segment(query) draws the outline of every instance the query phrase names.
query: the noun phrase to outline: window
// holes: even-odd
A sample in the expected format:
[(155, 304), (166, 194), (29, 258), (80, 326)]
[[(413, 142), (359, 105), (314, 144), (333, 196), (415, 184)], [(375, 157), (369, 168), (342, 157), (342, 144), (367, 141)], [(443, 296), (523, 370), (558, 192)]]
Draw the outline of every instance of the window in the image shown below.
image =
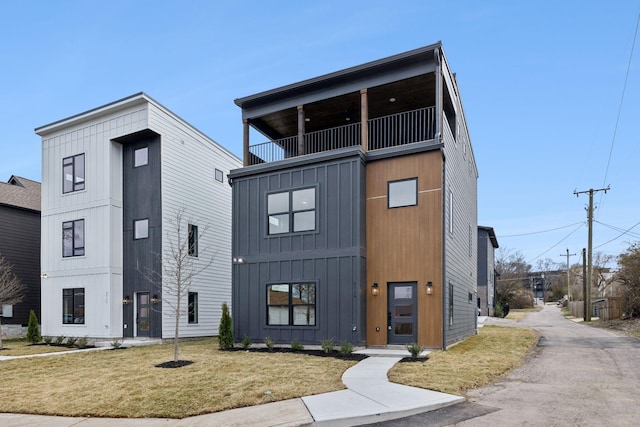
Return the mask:
[(135, 220), (134, 223), (134, 239), (145, 239), (149, 237), (148, 219), (142, 219), (140, 220)]
[(188, 292), (188, 324), (198, 324), (198, 292)]
[(2, 306), (1, 305), (0, 316), (7, 318), (13, 317), (13, 305), (9, 304), (4, 304)]
[(448, 209), (449, 217), (449, 230), (450, 234), (453, 234), (454, 227), (453, 222), (453, 193), (450, 189), (449, 194), (449, 211)]
[(280, 234), (294, 232), (312, 231), (316, 229), (315, 201), (316, 197), (316, 188), (307, 188), (298, 190), (269, 194), (267, 198), (268, 226), (268, 234)]
[(453, 311), (454, 305), (453, 301), (454, 293), (453, 283), (449, 282), (449, 323), (450, 327), (452, 327), (454, 318)]
[(217, 169), (215, 169), (215, 180), (221, 182), (223, 182), (223, 172), (221, 170)]
[(69, 221), (63, 223), (63, 257), (68, 257), (81, 256), (85, 255), (84, 228), (84, 219), (79, 220)]
[(315, 326), (315, 284), (311, 283), (297, 283), (295, 284), (276, 284), (267, 286), (267, 325), (300, 326)]
[(63, 193), (67, 193), (86, 189), (85, 188), (85, 154), (81, 154), (70, 157), (63, 158)]
[(85, 324), (85, 311), (84, 309), (85, 305), (84, 288), (70, 288), (68, 289), (63, 289), (63, 324)]
[(188, 256), (198, 257), (198, 228), (196, 225), (188, 224)]
[(135, 149), (134, 152), (134, 167), (136, 167), (143, 166), (148, 164), (148, 147), (141, 147), (143, 148)]
[(388, 182), (388, 207), (391, 208), (411, 206), (417, 205), (417, 178)]

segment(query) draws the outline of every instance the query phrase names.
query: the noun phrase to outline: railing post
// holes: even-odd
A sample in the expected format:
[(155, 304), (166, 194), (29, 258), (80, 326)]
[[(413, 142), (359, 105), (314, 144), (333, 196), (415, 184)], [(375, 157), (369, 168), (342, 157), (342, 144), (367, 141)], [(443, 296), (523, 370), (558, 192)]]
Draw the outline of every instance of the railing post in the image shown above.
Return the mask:
[(297, 106), (298, 118), (298, 138), (297, 145), (298, 149), (297, 155), (299, 156), (305, 154), (305, 146), (304, 142), (305, 130), (305, 118), (304, 107), (301, 105)]
[(249, 139), (249, 119), (243, 119), (243, 164), (245, 167), (250, 165), (250, 160)]
[(365, 88), (360, 90), (361, 98), (361, 142), (362, 148), (365, 152), (368, 151), (368, 143), (369, 139), (368, 130), (368, 97), (367, 92), (369, 91)]

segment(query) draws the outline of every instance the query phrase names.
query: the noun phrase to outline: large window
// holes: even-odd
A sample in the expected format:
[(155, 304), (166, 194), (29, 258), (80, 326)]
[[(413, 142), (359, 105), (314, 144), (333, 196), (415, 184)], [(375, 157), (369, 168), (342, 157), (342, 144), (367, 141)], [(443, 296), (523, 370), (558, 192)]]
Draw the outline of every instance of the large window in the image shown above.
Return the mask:
[(417, 178), (388, 182), (388, 207), (393, 208), (417, 205)]
[(63, 223), (63, 257), (81, 256), (85, 255), (84, 220), (80, 219), (81, 220), (68, 221)]
[(85, 297), (84, 288), (69, 288), (67, 289), (63, 289), (63, 324), (85, 324)]
[(192, 224), (188, 224), (188, 256), (198, 257), (198, 227)]
[(316, 323), (315, 315), (316, 285), (312, 283), (297, 283), (293, 284), (275, 284), (267, 286), (267, 325), (300, 326), (314, 326)]
[(70, 157), (63, 158), (63, 193), (67, 193), (86, 189), (85, 188), (85, 154), (81, 154)]
[(449, 313), (449, 326), (452, 327), (454, 322), (454, 290), (453, 283), (449, 282), (449, 296), (448, 301)]
[(188, 292), (188, 324), (198, 324), (198, 292)]
[(267, 198), (268, 224), (269, 234), (280, 234), (294, 232), (312, 231), (316, 229), (316, 222), (315, 207), (316, 193), (315, 188), (307, 188), (298, 190), (269, 194)]

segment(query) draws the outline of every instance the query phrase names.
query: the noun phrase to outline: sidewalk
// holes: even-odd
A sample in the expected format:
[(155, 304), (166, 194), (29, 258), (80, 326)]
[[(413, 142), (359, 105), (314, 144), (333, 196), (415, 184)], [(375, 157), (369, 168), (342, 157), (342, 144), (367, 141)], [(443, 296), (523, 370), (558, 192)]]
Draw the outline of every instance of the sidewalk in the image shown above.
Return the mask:
[[(370, 356), (343, 373), (342, 381), (348, 389), (333, 392), (250, 407), (236, 409), (177, 420), (173, 419), (123, 419), (62, 417), (18, 414), (0, 414), (0, 426), (7, 427), (45, 426), (50, 427), (114, 427), (118, 426), (153, 427), (266, 426), (290, 427), (297, 426), (351, 426), (404, 417), (440, 408), (464, 401), (463, 397), (391, 383), (387, 380), (387, 371), (409, 353), (405, 350), (393, 349), (366, 349), (357, 351)], [(428, 353), (423, 352), (423, 357)]]

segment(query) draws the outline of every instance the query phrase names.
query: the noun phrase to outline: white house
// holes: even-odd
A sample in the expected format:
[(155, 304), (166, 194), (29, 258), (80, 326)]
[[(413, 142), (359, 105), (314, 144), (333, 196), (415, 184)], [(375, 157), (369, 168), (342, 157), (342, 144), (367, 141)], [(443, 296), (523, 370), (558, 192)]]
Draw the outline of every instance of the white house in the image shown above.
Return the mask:
[(231, 190), (226, 177), (230, 170), (241, 167), (241, 160), (144, 93), (134, 95), (36, 129), (36, 133), (42, 137), (42, 224), (41, 275), (42, 304), (41, 319), (43, 335), (99, 338), (140, 337), (164, 338), (173, 336), (175, 324), (172, 306), (176, 299), (166, 292), (167, 275), (158, 280), (148, 280), (150, 271), (162, 275), (162, 259), (177, 242), (175, 221), (179, 211), (183, 212), (180, 234), (189, 243), (189, 257), (196, 268), (205, 268), (193, 281), (182, 303), (187, 309), (181, 315), (180, 335), (184, 337), (217, 335), (222, 303), (231, 301)]

